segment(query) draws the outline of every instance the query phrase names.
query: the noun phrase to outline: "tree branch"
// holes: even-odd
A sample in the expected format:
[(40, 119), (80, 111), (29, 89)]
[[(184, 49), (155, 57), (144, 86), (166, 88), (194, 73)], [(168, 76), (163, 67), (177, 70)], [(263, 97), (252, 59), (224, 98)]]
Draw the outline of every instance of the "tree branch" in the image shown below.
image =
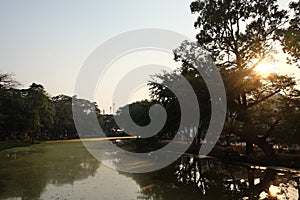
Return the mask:
[(250, 103), (248, 106), (248, 108), (250, 108), (264, 101), (273, 96), (281, 91), (281, 89), (279, 89), (274, 92), (268, 95), (257, 101), (253, 103)]

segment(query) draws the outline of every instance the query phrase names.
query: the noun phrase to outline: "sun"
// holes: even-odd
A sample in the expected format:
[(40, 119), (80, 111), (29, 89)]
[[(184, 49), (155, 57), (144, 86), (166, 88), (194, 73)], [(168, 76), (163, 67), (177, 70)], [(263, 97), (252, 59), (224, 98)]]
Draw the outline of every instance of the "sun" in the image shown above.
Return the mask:
[(277, 73), (278, 71), (278, 70), (275, 63), (274, 62), (270, 62), (268, 63), (262, 63), (257, 66), (254, 70), (263, 77), (267, 77), (271, 74), (273, 73)]

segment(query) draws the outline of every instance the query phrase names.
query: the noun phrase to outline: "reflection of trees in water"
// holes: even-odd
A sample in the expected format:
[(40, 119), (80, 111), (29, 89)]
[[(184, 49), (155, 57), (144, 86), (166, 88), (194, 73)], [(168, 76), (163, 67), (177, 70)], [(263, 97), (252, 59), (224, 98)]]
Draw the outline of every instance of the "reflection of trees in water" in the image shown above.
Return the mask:
[(255, 179), (257, 176), (257, 170), (254, 170), (250, 168), (248, 170), (248, 180), (249, 188), (242, 192), (244, 193), (250, 197), (250, 199), (258, 199), (261, 193), (263, 192), (267, 193), (270, 197), (272, 196), (269, 190), (270, 187), (276, 179), (277, 173), (277, 171), (272, 169), (266, 169), (264, 173), (264, 175), (258, 175), (260, 178), (260, 182), (256, 184), (255, 183)]
[(28, 151), (27, 154), (25, 150), (12, 152), (8, 151), (6, 155), (0, 154), (1, 159), (5, 159), (5, 162), (0, 162), (0, 185), (4, 185), (4, 188), (0, 189), (0, 198), (22, 197), (22, 199), (38, 199), (48, 184), (62, 185), (65, 184), (73, 184), (75, 181), (82, 180), (94, 175), (99, 167), (99, 161), (90, 156), (82, 146), (81, 143), (61, 143), (63, 144), (58, 144), (43, 146), (33, 146), (29, 148), (35, 148), (35, 151)]
[[(299, 188), (298, 177), (290, 173), (285, 173), (277, 170), (251, 166), (245, 166), (233, 164), (227, 164), (215, 159), (200, 159), (197, 157), (191, 156), (184, 156), (175, 163), (166, 168), (159, 171), (145, 174), (126, 174), (131, 177), (140, 185), (141, 189), (139, 199), (193, 199), (197, 198), (204, 199), (242, 199), (246, 197), (249, 199), (278, 199), (294, 199), (298, 197)], [(269, 189), (273, 187), (277, 189), (276, 195), (275, 193)], [(295, 190), (295, 194), (291, 194), (291, 189)]]
[(223, 199), (236, 199), (241, 198), (241, 194), (236, 191), (242, 190), (246, 187), (246, 183), (243, 181), (239, 183), (236, 177), (240, 177), (246, 172), (245, 169), (239, 167), (238, 169), (229, 166), (219, 161), (207, 159), (200, 159), (196, 157), (187, 157), (189, 156), (181, 158), (180, 164), (177, 165), (177, 169), (176, 173), (178, 182), (182, 185), (189, 185), (198, 190), (202, 196), (209, 199), (214, 198), (220, 197), (221, 194)]
[[(255, 169), (255, 167), (234, 165), (230, 164), (225, 164), (219, 161), (208, 159), (201, 159), (193, 157), (184, 157), (179, 165), (176, 173), (178, 177), (178, 181), (183, 184), (189, 184), (200, 190), (203, 195), (209, 197), (215, 193), (222, 194), (224, 199), (240, 199), (247, 196), (250, 199), (259, 199), (263, 192), (267, 195), (264, 196), (267, 198), (277, 199), (276, 196), (287, 197), (289, 196), (288, 192), (289, 192), (288, 188), (294, 188), (298, 190), (298, 185), (293, 177), (293, 175), (288, 173), (282, 173), (282, 176), (276, 176), (280, 172), (274, 169), (262, 168)], [(270, 189), (271, 185), (278, 188), (278, 193), (274, 195)]]

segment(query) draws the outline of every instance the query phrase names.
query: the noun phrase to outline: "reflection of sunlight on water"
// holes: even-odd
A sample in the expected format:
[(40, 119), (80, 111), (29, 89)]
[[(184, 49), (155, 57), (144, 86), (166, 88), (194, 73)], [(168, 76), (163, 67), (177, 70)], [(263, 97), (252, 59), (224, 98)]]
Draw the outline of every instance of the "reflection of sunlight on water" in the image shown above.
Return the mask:
[(289, 199), (294, 200), (298, 199), (298, 192), (296, 188), (294, 187), (293, 186), (291, 182), (291, 185), (278, 184), (280, 185), (278, 186), (270, 185), (269, 190), (268, 188), (269, 195), (267, 192), (263, 191), (259, 196), (261, 200), (266, 199), (287, 200), (285, 199)]
[(279, 189), (281, 188), (271, 185), (269, 188), (270, 195), (273, 197), (277, 197), (281, 190)]
[(260, 200), (263, 200), (268, 198), (268, 194), (264, 191), (260, 194), (259, 198), (260, 196)]
[(253, 169), (266, 170), (267, 168), (268, 167), (258, 166), (251, 166), (252, 170)]
[(254, 185), (256, 185), (260, 183), (260, 178), (255, 178), (254, 181)]

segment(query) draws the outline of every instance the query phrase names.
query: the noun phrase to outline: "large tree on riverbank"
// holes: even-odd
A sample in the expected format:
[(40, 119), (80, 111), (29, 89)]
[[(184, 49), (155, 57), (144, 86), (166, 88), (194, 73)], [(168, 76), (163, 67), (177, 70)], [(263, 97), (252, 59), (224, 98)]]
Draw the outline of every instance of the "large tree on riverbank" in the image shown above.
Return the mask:
[[(273, 129), (277, 125), (276, 121), (269, 125), (268, 129), (264, 130), (257, 124), (253, 117), (253, 108), (277, 94), (285, 92), (287, 96), (292, 94), (294, 90), (295, 81), (289, 77), (276, 74), (270, 74), (265, 77), (255, 71), (256, 68), (264, 63), (275, 61), (277, 51), (281, 49), (292, 56), (289, 61), (294, 63), (299, 61), (299, 26), (297, 22), (299, 18), (299, 3), (291, 3), (291, 11), (280, 9), (276, 0), (256, 0), (252, 1), (244, 0), (196, 0), (191, 5), (191, 12), (197, 13), (198, 17), (194, 25), (199, 31), (196, 37), (197, 42), (193, 43), (189, 42), (184, 42), (174, 53), (177, 60), (183, 62), (183, 67), (179, 70), (182, 74), (197, 67), (196, 63), (198, 58), (199, 50), (203, 50), (209, 53), (219, 69), (222, 73), (226, 89), (228, 101), (228, 121), (233, 121), (241, 125), (240, 133), (247, 142), (247, 153), (250, 155), (253, 150), (253, 144), (259, 145), (268, 155), (272, 156), (274, 152), (265, 140), (269, 133), (269, 129)], [(162, 87), (153, 87), (156, 84), (152, 84), (152, 90), (156, 97), (160, 96), (156, 94), (165, 94), (166, 88)], [(229, 132), (238, 132), (234, 127), (229, 127)], [(195, 74), (194, 79), (199, 79), (199, 75)], [(164, 78), (169, 76), (167, 73)], [(200, 84), (199, 87), (205, 87)]]
[[(268, 154), (272, 154), (272, 150), (264, 140), (269, 132), (276, 125), (277, 121), (272, 124), (264, 131), (258, 127), (254, 120), (250, 109), (273, 96), (283, 91), (290, 94), (293, 89), (295, 82), (289, 77), (272, 74), (267, 77), (260, 76), (255, 70), (262, 63), (267, 63), (275, 60), (275, 56), (278, 50), (279, 43), (282, 42), (285, 51), (295, 57), (294, 61), (298, 60), (299, 45), (297, 45), (300, 36), (298, 31), (295, 26), (295, 19), (299, 13), (295, 12), (296, 17), (289, 16), (289, 11), (278, 8), (277, 0), (265, 0), (245, 1), (241, 0), (229, 1), (198, 0), (191, 4), (191, 11), (198, 14), (199, 16), (194, 26), (200, 30), (197, 36), (198, 43), (202, 46), (210, 53), (223, 74), (225, 84), (228, 97), (229, 117), (234, 117), (243, 124), (242, 135), (246, 138), (248, 154), (253, 150), (253, 143), (257, 144)], [(291, 9), (297, 9), (297, 4), (291, 4)], [(178, 54), (181, 59), (185, 60), (184, 54)], [(254, 135), (264, 135), (264, 137), (250, 137)]]

